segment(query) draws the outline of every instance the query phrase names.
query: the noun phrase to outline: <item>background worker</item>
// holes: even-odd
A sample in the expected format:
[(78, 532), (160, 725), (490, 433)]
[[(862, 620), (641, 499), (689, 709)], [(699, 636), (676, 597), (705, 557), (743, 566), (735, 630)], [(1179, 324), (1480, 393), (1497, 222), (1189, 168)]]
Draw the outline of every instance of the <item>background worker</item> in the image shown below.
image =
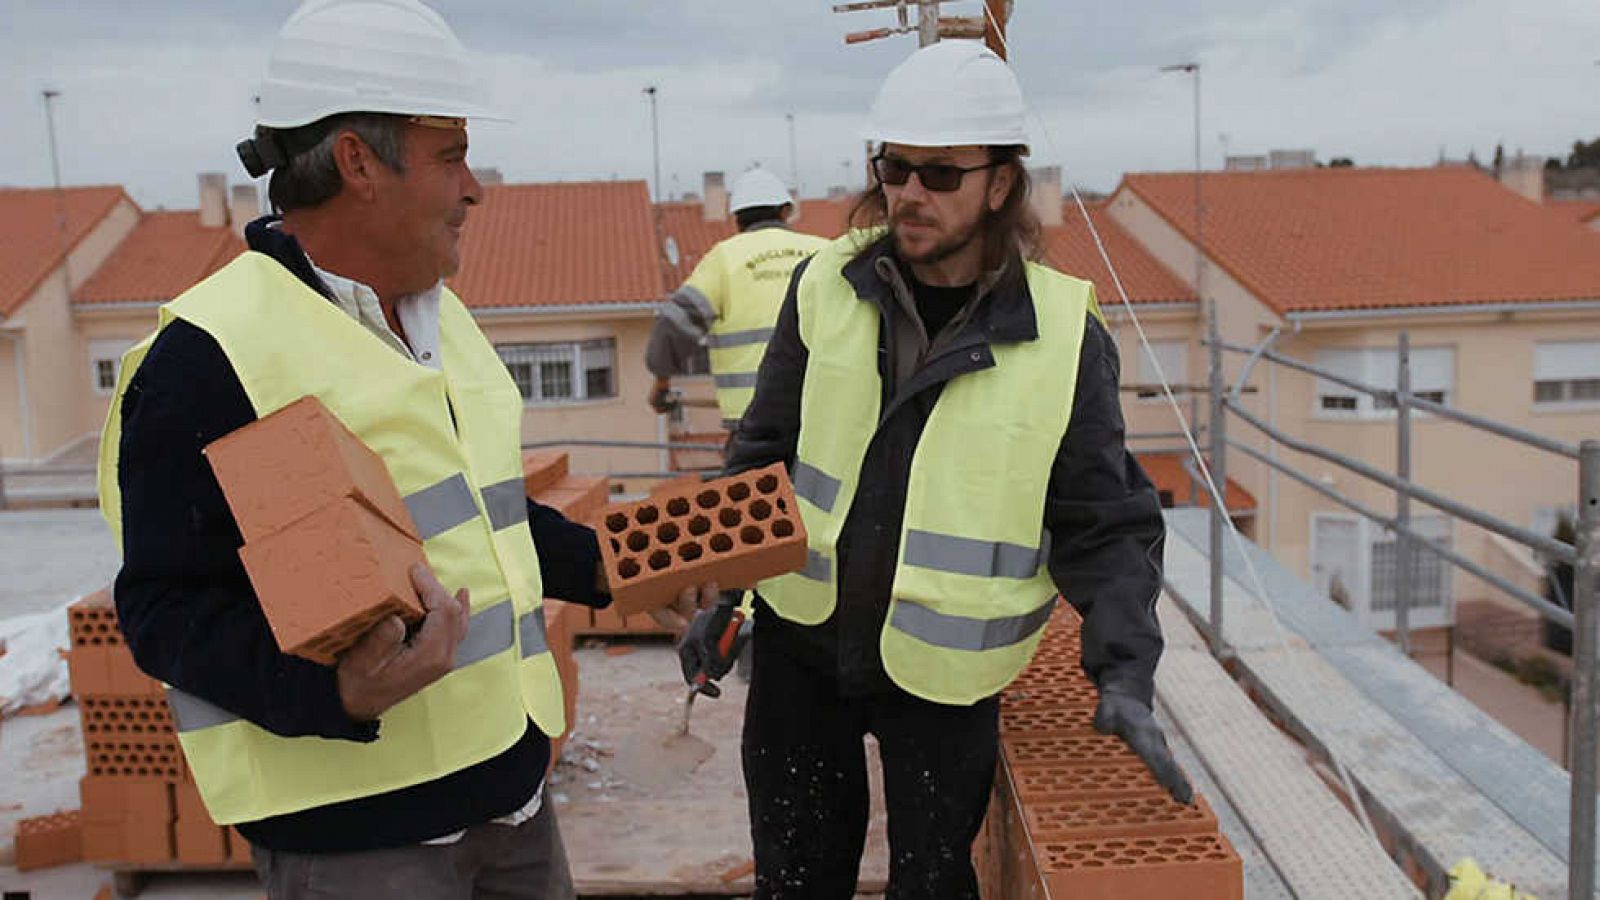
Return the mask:
[[(833, 242), (796, 270), (760, 369), (754, 396), (733, 439), (728, 468), (732, 473), (780, 461), (789, 465), (810, 543), (806, 570), (761, 583), (755, 613), (755, 658), (742, 739), (759, 897), (849, 898), (854, 893), (869, 811), (863, 736), (876, 736), (884, 775), (890, 860), (889, 897), (946, 899), (979, 896), (969, 850), (985, 814), (998, 750), (998, 693), (1029, 663), (1060, 593), (1082, 614), (1083, 667), (1101, 691), (1095, 727), (1121, 736), (1179, 801), (1193, 798), (1151, 713), (1154, 671), (1163, 645), (1155, 615), (1164, 533), (1157, 493), (1125, 447), (1116, 349), (1098, 314), (1091, 285), (1028, 260), (1039, 233), (1029, 207), (1024, 100), (1006, 63), (973, 41), (946, 41), (918, 51), (887, 76), (871, 112), (875, 180), (851, 216), (864, 229)], [(712, 651), (688, 640), (682, 647), (686, 670)]]
[(734, 183), (729, 205), (739, 232), (711, 247), (689, 277), (661, 306), (646, 349), (646, 364), (655, 377), (648, 400), (658, 413), (672, 410), (670, 378), (688, 372), (694, 357), (704, 349), (708, 354), (724, 428), (731, 432), (751, 399), (757, 371), (794, 266), (827, 243), (824, 239), (792, 231), (787, 223), (794, 210), (794, 200), (780, 179), (763, 169), (754, 168), (741, 175)]
[[(442, 282), (459, 268), (461, 231), (484, 193), (467, 164), (466, 118), (482, 114), (469, 56), (444, 21), (418, 0), (311, 0), (288, 18), (272, 51), (254, 138), (239, 146), (252, 177), (271, 172), (270, 198), (282, 216), (257, 220), (246, 229), (249, 251), (162, 308), (159, 331), (127, 354), (101, 445), (101, 506), (125, 553), (114, 589), (119, 622), (139, 667), (164, 682), (189, 769), (215, 821), (238, 826), (272, 898), (572, 898), (573, 890), (554, 811), (542, 798), (551, 741), (564, 730), (562, 687), (543, 633), (543, 595), (600, 607), (609, 601), (594, 533), (523, 497), (520, 454), (522, 402), (506, 370), (462, 303)], [(240, 531), (202, 453), (207, 443), (312, 394), (383, 459), (419, 530), (428, 562), (410, 574), (426, 616), (412, 634), (396, 616), (379, 622), (331, 667), (281, 653), (239, 558)]]

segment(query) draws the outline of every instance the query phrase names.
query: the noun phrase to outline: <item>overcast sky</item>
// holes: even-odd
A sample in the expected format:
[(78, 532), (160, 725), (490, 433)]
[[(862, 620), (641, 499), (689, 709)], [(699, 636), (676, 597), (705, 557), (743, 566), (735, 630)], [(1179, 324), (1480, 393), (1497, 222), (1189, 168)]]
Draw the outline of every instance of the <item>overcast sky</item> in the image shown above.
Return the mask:
[[(1016, 0), (1012, 61), (1034, 107), (1034, 160), (1066, 167), (1068, 181), (1108, 191), (1126, 171), (1187, 169), (1193, 164), (1192, 87), (1186, 76), (1157, 72), (1165, 64), (1197, 59), (1203, 64), (1203, 151), (1206, 167), (1220, 166), (1223, 153), (1263, 153), (1273, 148), (1313, 148), (1321, 159), (1348, 155), (1361, 164), (1424, 165), (1474, 149), (1487, 161), (1497, 142), (1538, 154), (1565, 154), (1574, 139), (1600, 136), (1600, 1), (1588, 0)], [(892, 23), (892, 12), (832, 13), (824, 0), (435, 0), (464, 42), (480, 53), (493, 97), (516, 121), (474, 127), (472, 162), (497, 167), (512, 181), (651, 177), (650, 111), (642, 88), (659, 86), (662, 187), (670, 195), (698, 189), (704, 170), (736, 172), (758, 162), (788, 179), (792, 168), (785, 114), (795, 115), (799, 181), (806, 196), (838, 183), (859, 184), (864, 115), (882, 75), (915, 46), (914, 35), (846, 47), (843, 33)], [(194, 207), (198, 171), (225, 171), (234, 183), (245, 178), (230, 148), (251, 128), (251, 100), (277, 27), (296, 4), (291, 0), (0, 0), (0, 185), (46, 185), (51, 178), (41, 89), (59, 90), (56, 117), (63, 180), (68, 184), (121, 183), (145, 206)], [(950, 14), (976, 14), (979, 2), (947, 3)]]

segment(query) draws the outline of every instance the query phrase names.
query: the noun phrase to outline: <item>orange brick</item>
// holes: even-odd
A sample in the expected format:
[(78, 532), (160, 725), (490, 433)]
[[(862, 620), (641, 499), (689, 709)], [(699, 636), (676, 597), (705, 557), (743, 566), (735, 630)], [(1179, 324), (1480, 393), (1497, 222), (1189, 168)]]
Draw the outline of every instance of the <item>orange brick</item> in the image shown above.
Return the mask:
[(597, 476), (566, 476), (553, 486), (542, 491), (533, 498), (542, 505), (553, 507), (570, 520), (577, 522), (591, 523), (609, 499), (609, 479)]
[(249, 842), (240, 834), (236, 828), (230, 826), (226, 828), (230, 862), (252, 863), (252, 854)]
[(124, 640), (119, 627), (110, 588), (103, 588), (70, 604), (68, 609), (70, 638), (73, 646), (123, 645)]
[(85, 740), (88, 775), (92, 776), (152, 779), (173, 783), (188, 780), (188, 770), (175, 734), (169, 737), (134, 741), (124, 740)]
[(1082, 735), (1033, 737), (1025, 738), (1007, 737), (1002, 742), (1002, 751), (1009, 765), (1014, 768), (1024, 766), (1051, 766), (1063, 768), (1073, 768), (1122, 762), (1136, 762), (1137, 758), (1121, 739), (1113, 735), (1091, 733)]
[(174, 733), (169, 707), (162, 696), (107, 696), (90, 694), (77, 696), (82, 734), (85, 741), (111, 741), (168, 740)]
[(665, 498), (674, 495), (691, 495), (699, 489), (704, 480), (699, 475), (686, 475), (661, 482), (650, 488), (649, 495), (653, 498)]
[(355, 499), (369, 506), (399, 530), (417, 540), (417, 530), (383, 460), (356, 437), (315, 397), (307, 396), (206, 446), (205, 452), (247, 544), (277, 532), (308, 515), (343, 499)]
[(1002, 710), (1084, 708), (1093, 709), (1098, 703), (1099, 691), (1082, 676), (1076, 678), (1066, 677), (1051, 681), (1031, 681), (1023, 683), (1015, 682), (1003, 692), (1001, 700)]
[(229, 850), (226, 831), (206, 817), (199, 819), (179, 817), (173, 827), (175, 856), (180, 861), (187, 864), (200, 866), (225, 864), (229, 859)]
[(1091, 705), (1069, 706), (1032, 706), (1005, 708), (1001, 714), (1000, 728), (1002, 736), (1039, 737), (1058, 735), (1070, 736), (1095, 733), (1092, 725), (1095, 708)]
[(131, 819), (146, 821), (171, 821), (175, 816), (174, 789), (171, 783), (155, 778), (100, 776), (90, 774), (80, 779), (81, 814), (84, 822), (97, 824), (118, 823)]
[(420, 544), (358, 501), (346, 498), (311, 513), (286, 529), (246, 544), (239, 552), (279, 644), (284, 651), (327, 665), (383, 616), (395, 614), (410, 622), (421, 618), (424, 613), (409, 579), (411, 565), (426, 562)]
[(160, 683), (142, 672), (137, 666), (128, 648), (119, 644), (74, 646), (68, 653), (68, 665), (72, 691), (75, 696), (161, 697), (165, 694)]
[(1221, 835), (1210, 834), (1143, 838), (1112, 838), (1090, 841), (1064, 842), (1047, 841), (1036, 844), (1040, 869), (1048, 883), (1051, 897), (1072, 897), (1076, 900), (1166, 900), (1173, 897), (1203, 897), (1209, 900), (1243, 900), (1243, 877), (1241, 860)]
[(598, 518), (603, 558), (617, 614), (623, 617), (666, 607), (686, 587), (714, 580), (723, 589), (750, 587), (762, 579), (802, 568), (807, 558), (806, 537), (785, 470), (780, 464), (703, 484), (693, 493), (676, 494), (607, 507)]
[(568, 476), (569, 468), (569, 457), (567, 453), (558, 451), (528, 451), (523, 453), (523, 477), (526, 497), (536, 498), (540, 493), (549, 489)]
[(1027, 803), (1072, 799), (1091, 800), (1157, 793), (1162, 789), (1144, 764), (1136, 759), (1131, 761), (1088, 764), (1070, 768), (1051, 766), (1016, 766), (1011, 772), (1016, 793)]
[(1217, 830), (1217, 821), (1208, 804), (1200, 797), (1192, 807), (1179, 803), (1164, 791), (1149, 794), (1102, 799), (1039, 800), (1024, 797), (1024, 810), (1034, 842), (1094, 840), (1115, 837), (1140, 837), (1173, 835), (1214, 834)]
[(27, 871), (71, 863), (83, 859), (83, 844), (81, 819), (78, 811), (72, 810), (49, 815), (22, 819), (17, 823), (15, 837), (15, 866), (18, 871)]
[(557, 740), (551, 754), (552, 765), (560, 754), (560, 745), (571, 732), (575, 723), (579, 680), (578, 667), (574, 653), (575, 631), (574, 623), (581, 618), (586, 619), (587, 607), (546, 598), (543, 607), (546, 623), (546, 637), (562, 683), (567, 728)]

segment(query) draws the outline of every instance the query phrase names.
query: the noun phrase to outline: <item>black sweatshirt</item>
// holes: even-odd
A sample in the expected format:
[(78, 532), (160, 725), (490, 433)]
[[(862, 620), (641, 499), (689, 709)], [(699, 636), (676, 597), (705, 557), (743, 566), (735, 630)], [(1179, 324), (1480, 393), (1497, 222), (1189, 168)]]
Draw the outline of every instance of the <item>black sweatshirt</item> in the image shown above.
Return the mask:
[[(215, 339), (197, 327), (178, 319), (162, 331), (130, 382), (123, 400), (118, 474), (122, 501), (124, 560), (113, 591), (120, 625), (141, 670), (283, 737), (307, 736), (367, 742), (379, 739), (380, 723), (353, 722), (341, 706), (334, 669), (281, 653), (237, 553), (243, 539), (201, 449), (207, 444), (257, 418), (238, 377)], [(449, 775), (404, 789), (239, 825), (250, 842), (282, 852), (337, 852), (399, 846), (441, 836), (522, 808), (538, 789), (549, 761), (549, 741), (531, 721), (519, 741), (500, 755)], [(595, 591), (595, 573), (600, 554), (593, 530), (565, 519), (557, 510), (528, 501), (529, 525), (538, 551), (545, 595), (601, 608), (611, 599)], [(319, 293), (328, 294), (293, 238), (257, 221), (246, 233), (252, 249), (271, 255)]]

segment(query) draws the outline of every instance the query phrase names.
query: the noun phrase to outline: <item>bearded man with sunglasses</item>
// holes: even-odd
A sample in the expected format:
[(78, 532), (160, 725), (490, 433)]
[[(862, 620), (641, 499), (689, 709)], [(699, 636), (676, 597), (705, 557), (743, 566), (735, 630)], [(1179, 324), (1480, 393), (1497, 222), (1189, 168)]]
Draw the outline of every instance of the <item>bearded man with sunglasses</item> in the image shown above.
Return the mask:
[(1095, 727), (1121, 736), (1178, 800), (1193, 798), (1151, 714), (1153, 676), (1163, 645), (1155, 614), (1164, 532), (1156, 491), (1126, 449), (1117, 388), (1118, 356), (1087, 284), (1028, 260), (1040, 232), (1027, 197), (1025, 106), (1008, 65), (975, 42), (949, 41), (919, 50), (888, 76), (871, 113), (876, 181), (854, 210), (855, 231), (821, 250), (795, 272), (731, 451), (730, 472), (782, 461), (789, 465), (810, 542), (805, 570), (761, 583), (755, 617), (756, 651), (742, 743), (760, 897), (848, 898), (855, 891), (869, 808), (863, 737), (876, 737), (883, 769), (890, 850), (889, 897), (946, 899), (979, 896), (969, 850), (984, 816), (998, 754), (998, 694), (1029, 662), (1060, 595), (1082, 614), (1082, 664), (1101, 692)]

